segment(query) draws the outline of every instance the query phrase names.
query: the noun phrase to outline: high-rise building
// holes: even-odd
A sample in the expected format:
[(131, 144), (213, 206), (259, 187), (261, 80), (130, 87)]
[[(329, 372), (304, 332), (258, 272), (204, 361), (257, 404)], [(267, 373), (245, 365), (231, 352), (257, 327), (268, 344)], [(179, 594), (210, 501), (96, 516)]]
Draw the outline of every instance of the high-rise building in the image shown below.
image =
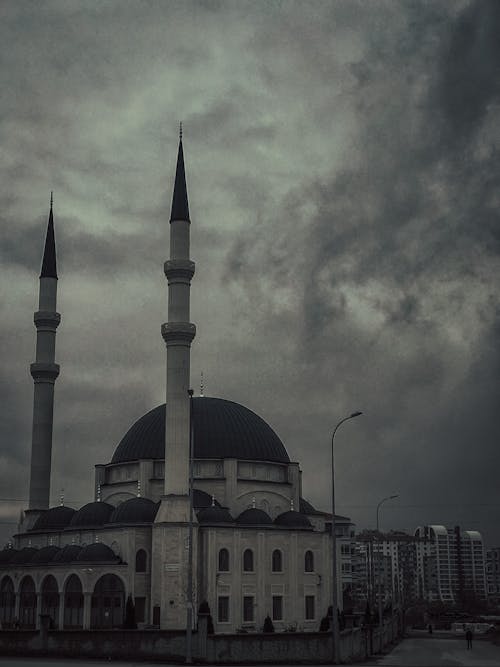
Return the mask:
[(428, 601), (439, 600), (444, 603), (455, 604), (453, 603), (465, 604), (471, 600), (486, 600), (485, 557), (482, 536), (478, 531), (461, 531), (460, 527), (448, 528), (438, 525), (428, 525), (416, 529), (415, 536), (424, 540), (418, 554), (418, 566), (422, 576), (422, 585), (424, 596)]

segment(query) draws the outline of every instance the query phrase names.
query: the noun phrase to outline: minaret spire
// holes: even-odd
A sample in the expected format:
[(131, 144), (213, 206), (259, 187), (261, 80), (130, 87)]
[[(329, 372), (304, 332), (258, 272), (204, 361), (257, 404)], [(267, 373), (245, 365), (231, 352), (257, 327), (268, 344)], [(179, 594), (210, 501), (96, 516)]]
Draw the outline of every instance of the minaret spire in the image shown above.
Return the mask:
[(56, 254), (53, 214), (53, 193), (51, 191), (49, 216), (44, 249), (40, 278), (50, 277), (57, 279)]
[(29, 503), (32, 513), (49, 508), (54, 397), (54, 385), (59, 373), (59, 365), (55, 363), (55, 346), (56, 330), (60, 322), (60, 315), (57, 311), (57, 285), (56, 256), (53, 215), (53, 196), (51, 192), (49, 216), (39, 284), (39, 309), (34, 315), (34, 321), (37, 332), (36, 339), (36, 362), (31, 364), (30, 369), (34, 382), (34, 393)]
[(182, 122), (180, 125), (178, 152), (174, 188), (172, 202), (170, 222), (177, 220), (190, 221), (185, 171), (182, 138)]

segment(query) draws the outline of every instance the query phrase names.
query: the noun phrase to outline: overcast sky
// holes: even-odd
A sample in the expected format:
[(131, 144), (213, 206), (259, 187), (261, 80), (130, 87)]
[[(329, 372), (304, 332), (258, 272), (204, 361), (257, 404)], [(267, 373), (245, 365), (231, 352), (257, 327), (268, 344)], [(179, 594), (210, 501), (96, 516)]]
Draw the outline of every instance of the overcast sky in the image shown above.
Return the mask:
[(384, 506), (380, 527), (411, 529), (426, 522), (482, 530), (487, 545), (500, 545), (499, 308), (500, 2), (479, 2), (271, 2), (9, 1), (0, 7), (0, 165), (3, 190), (1, 213), (0, 517), (2, 542), (11, 531), (28, 495), (33, 383), (28, 370), (35, 351), (34, 315), (50, 194), (53, 189), (59, 276), (58, 308), (63, 318), (57, 334), (56, 358), (62, 369), (56, 388), (51, 500), (56, 503), (64, 486), (66, 504), (78, 507), (93, 498), (93, 463), (106, 463), (132, 422), (165, 399), (165, 350), (159, 327), (166, 319), (167, 288), (162, 266), (168, 255), (168, 225), (180, 119), (183, 123), (193, 258), (192, 317), (198, 332), (192, 348), (192, 384), (197, 391), (203, 370), (206, 394), (239, 401), (269, 421), (303, 471), (303, 496), (323, 510), (330, 506), (330, 438), (337, 420), (358, 409), (365, 415), (343, 425), (336, 435), (336, 494), (338, 511), (351, 517), (359, 529), (375, 526), (375, 507), (382, 497), (399, 492), (400, 498)]

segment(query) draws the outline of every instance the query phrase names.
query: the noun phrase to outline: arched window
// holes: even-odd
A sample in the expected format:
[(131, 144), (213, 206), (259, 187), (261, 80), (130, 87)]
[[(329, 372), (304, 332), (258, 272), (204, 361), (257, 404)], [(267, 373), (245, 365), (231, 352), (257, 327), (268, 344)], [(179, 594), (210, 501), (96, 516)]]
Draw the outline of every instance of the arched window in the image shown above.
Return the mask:
[(147, 554), (145, 550), (139, 549), (136, 554), (135, 569), (136, 573), (143, 573), (147, 571)]
[(309, 550), (305, 552), (304, 563), (304, 568), (305, 572), (313, 572), (314, 570), (314, 556), (313, 551)]
[(37, 600), (36, 601), (35, 585), (31, 576), (27, 576), (21, 581), (20, 592), (20, 600), (19, 619), (21, 627), (25, 629), (34, 629), (35, 627)]
[(42, 614), (47, 614), (50, 618), (50, 627), (55, 628), (57, 627), (59, 619), (59, 594), (57, 582), (53, 576), (49, 575), (43, 580), (41, 591), (42, 597), (41, 604)]
[(12, 627), (14, 619), (15, 609), (15, 595), (13, 581), (7, 576), (2, 579), (0, 586), (0, 621), (3, 628), (7, 628)]
[(272, 572), (282, 572), (283, 569), (282, 554), (281, 550), (277, 549), (275, 549), (272, 554)]
[(250, 549), (246, 549), (243, 554), (243, 571), (246, 572), (253, 572), (254, 570), (254, 562), (253, 551)]
[(125, 591), (122, 581), (115, 574), (105, 574), (96, 583), (92, 597), (91, 606), (91, 628), (114, 628), (122, 626), (124, 619), (125, 597)]
[(84, 600), (81, 582), (77, 575), (73, 574), (68, 578), (65, 586), (64, 595), (64, 629), (79, 629), (83, 628), (83, 612)]
[(229, 552), (226, 548), (222, 548), (219, 552), (218, 557), (218, 572), (229, 572)]

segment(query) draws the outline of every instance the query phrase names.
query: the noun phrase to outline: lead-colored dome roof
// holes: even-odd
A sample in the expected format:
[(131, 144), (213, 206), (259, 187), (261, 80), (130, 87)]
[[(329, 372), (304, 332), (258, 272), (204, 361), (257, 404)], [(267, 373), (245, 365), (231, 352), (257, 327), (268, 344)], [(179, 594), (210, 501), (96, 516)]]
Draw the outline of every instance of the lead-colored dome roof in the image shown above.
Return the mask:
[(270, 516), (263, 510), (256, 508), (250, 508), (243, 511), (236, 519), (236, 523), (244, 525), (272, 525), (272, 520)]
[[(219, 398), (197, 397), (193, 399), (193, 421), (194, 459), (218, 459), (231, 458), (288, 463), (289, 457), (281, 441), (274, 431), (263, 419), (247, 408), (237, 403)], [(134, 423), (125, 435), (116, 449), (111, 462), (116, 463), (142, 459), (164, 459), (164, 453), (166, 408), (164, 404), (153, 409)]]
[(155, 503), (150, 499), (142, 497), (135, 497), (125, 501), (115, 508), (109, 519), (109, 523), (123, 523), (127, 524), (144, 523), (152, 523), (158, 510), (159, 504)]
[(118, 562), (121, 560), (114, 553), (110, 547), (102, 543), (93, 543), (84, 547), (76, 558), (76, 561), (81, 562)]
[(108, 503), (100, 501), (96, 501), (87, 504), (80, 508), (72, 517), (69, 526), (71, 528), (79, 527), (100, 526), (108, 522), (111, 515), (114, 510), (114, 506)]
[(58, 529), (67, 527), (76, 511), (69, 507), (61, 505), (62, 506), (57, 506), (44, 511), (39, 516), (35, 522), (31, 530), (35, 531), (39, 530), (54, 529)]

